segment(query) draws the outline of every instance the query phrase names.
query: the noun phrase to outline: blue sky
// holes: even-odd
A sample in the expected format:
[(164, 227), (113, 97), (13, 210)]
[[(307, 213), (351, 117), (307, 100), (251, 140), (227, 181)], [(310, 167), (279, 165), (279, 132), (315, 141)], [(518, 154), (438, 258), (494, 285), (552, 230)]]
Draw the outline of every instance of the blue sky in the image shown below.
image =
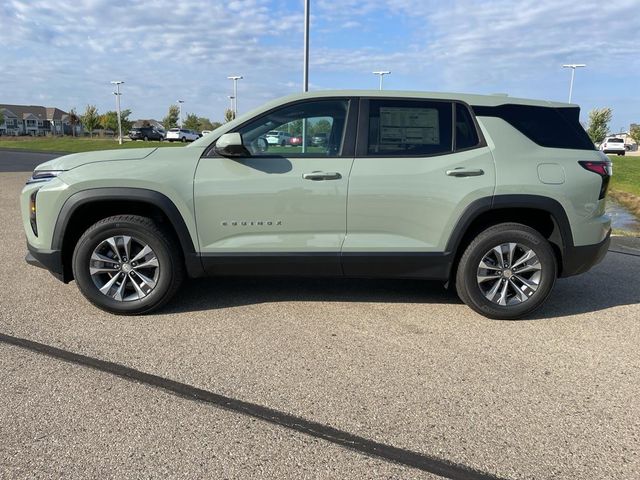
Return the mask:
[[(162, 118), (177, 97), (186, 100), (182, 110), (220, 121), (232, 90), (227, 75), (240, 74), (246, 78), (239, 83), (239, 107), (240, 113), (271, 99), (301, 90), (303, 0), (150, 1), (78, 0), (67, 2), (2, 0), (0, 4), (0, 103), (41, 104), (82, 111), (89, 102), (104, 111), (115, 107), (110, 80), (124, 80), (122, 106), (133, 110), (133, 118)], [(630, 122), (640, 123), (640, 29), (638, 25), (640, 0), (611, 0), (607, 3), (588, 0), (340, 0), (312, 0), (310, 89), (347, 88), (377, 88), (377, 80), (370, 72), (379, 68), (393, 71), (385, 80), (385, 89), (495, 93), (563, 101), (567, 100), (570, 72), (561, 68), (562, 63), (586, 63), (588, 67), (577, 72), (573, 100), (582, 106), (583, 118), (593, 107), (612, 106), (614, 114), (611, 130), (627, 129)]]

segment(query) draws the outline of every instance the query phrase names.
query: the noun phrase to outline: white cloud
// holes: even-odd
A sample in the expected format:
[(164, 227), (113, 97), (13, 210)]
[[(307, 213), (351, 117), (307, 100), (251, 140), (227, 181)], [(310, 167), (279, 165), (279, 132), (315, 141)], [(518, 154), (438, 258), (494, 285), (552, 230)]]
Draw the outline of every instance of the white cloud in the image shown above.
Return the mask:
[[(283, 0), (241, 0), (208, 2), (185, 0), (159, 0), (152, 2), (119, 2), (115, 0), (79, 0), (68, 2), (2, 0), (0, 4), (0, 101), (32, 102), (39, 93), (56, 100), (62, 109), (96, 102), (101, 109), (112, 108), (109, 79), (125, 79), (123, 102), (139, 116), (160, 116), (178, 95), (186, 99), (185, 110), (219, 117), (228, 104), (229, 82), (225, 76), (238, 73), (246, 76), (240, 83), (240, 105), (248, 107), (300, 88), (301, 64), (302, 4), (295, 8)], [(397, 84), (416, 89), (459, 90), (482, 92), (501, 91), (549, 98), (552, 85), (565, 84), (561, 63), (586, 62), (591, 75), (605, 75), (609, 78), (636, 77), (640, 74), (640, 65), (632, 60), (640, 42), (640, 30), (632, 20), (637, 16), (638, 0), (610, 0), (606, 5), (590, 0), (453, 0), (449, 2), (430, 0), (313, 0), (312, 5), (312, 81), (319, 86), (331, 84), (338, 75), (344, 83), (370, 77), (370, 70), (380, 67), (394, 71), (387, 84)], [(607, 98), (603, 86), (593, 98)], [(623, 65), (609, 70), (608, 65)]]

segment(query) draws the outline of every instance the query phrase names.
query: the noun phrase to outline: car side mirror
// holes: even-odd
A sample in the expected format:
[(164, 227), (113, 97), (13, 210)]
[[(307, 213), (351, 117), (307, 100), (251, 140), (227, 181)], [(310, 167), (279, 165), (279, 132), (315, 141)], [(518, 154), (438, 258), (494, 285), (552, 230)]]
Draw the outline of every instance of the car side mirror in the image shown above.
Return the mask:
[(243, 144), (242, 138), (240, 133), (234, 132), (236, 133), (227, 133), (220, 136), (216, 142), (215, 151), (219, 155), (227, 157), (246, 157), (251, 156), (250, 153)]

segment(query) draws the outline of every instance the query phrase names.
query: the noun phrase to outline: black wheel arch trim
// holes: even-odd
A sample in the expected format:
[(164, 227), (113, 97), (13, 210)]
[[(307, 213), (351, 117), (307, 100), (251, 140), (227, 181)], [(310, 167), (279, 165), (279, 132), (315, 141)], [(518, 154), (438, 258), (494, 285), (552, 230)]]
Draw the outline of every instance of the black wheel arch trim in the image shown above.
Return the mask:
[(529, 194), (500, 194), (490, 197), (483, 197), (472, 202), (465, 210), (458, 220), (446, 246), (446, 251), (458, 255), (458, 250), (465, 235), (472, 224), (480, 215), (493, 210), (523, 208), (541, 210), (549, 213), (558, 231), (559, 235), (552, 234), (550, 239), (560, 250), (563, 265), (559, 266), (563, 272), (562, 277), (574, 274), (565, 270), (566, 259), (570, 256), (575, 248), (571, 228), (568, 217), (564, 208), (558, 201), (548, 197)]
[(191, 236), (183, 218), (173, 201), (163, 194), (159, 192), (147, 189), (128, 187), (101, 187), (80, 191), (70, 196), (63, 205), (58, 215), (54, 230), (51, 247), (54, 250), (62, 251), (64, 238), (70, 219), (78, 208), (92, 202), (114, 200), (127, 200), (148, 203), (158, 208), (164, 213), (174, 229), (183, 252), (187, 271), (190, 277), (199, 277), (204, 275), (204, 270)]

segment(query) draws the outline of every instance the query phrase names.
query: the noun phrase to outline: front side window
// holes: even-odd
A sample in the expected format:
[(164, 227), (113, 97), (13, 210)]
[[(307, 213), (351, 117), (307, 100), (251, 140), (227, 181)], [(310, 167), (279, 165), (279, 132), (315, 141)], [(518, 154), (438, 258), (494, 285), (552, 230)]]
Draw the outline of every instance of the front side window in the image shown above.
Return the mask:
[(367, 149), (368, 155), (377, 156), (399, 155), (420, 156), (448, 153), (452, 151), (452, 104), (448, 102), (441, 102), (410, 100), (370, 100), (370, 106), (368, 144)]
[(238, 130), (242, 137), (244, 146), (248, 149), (252, 156), (283, 156), (300, 157), (337, 156), (341, 154), (344, 136), (349, 100), (317, 100), (289, 105), (267, 114), (245, 125)]

